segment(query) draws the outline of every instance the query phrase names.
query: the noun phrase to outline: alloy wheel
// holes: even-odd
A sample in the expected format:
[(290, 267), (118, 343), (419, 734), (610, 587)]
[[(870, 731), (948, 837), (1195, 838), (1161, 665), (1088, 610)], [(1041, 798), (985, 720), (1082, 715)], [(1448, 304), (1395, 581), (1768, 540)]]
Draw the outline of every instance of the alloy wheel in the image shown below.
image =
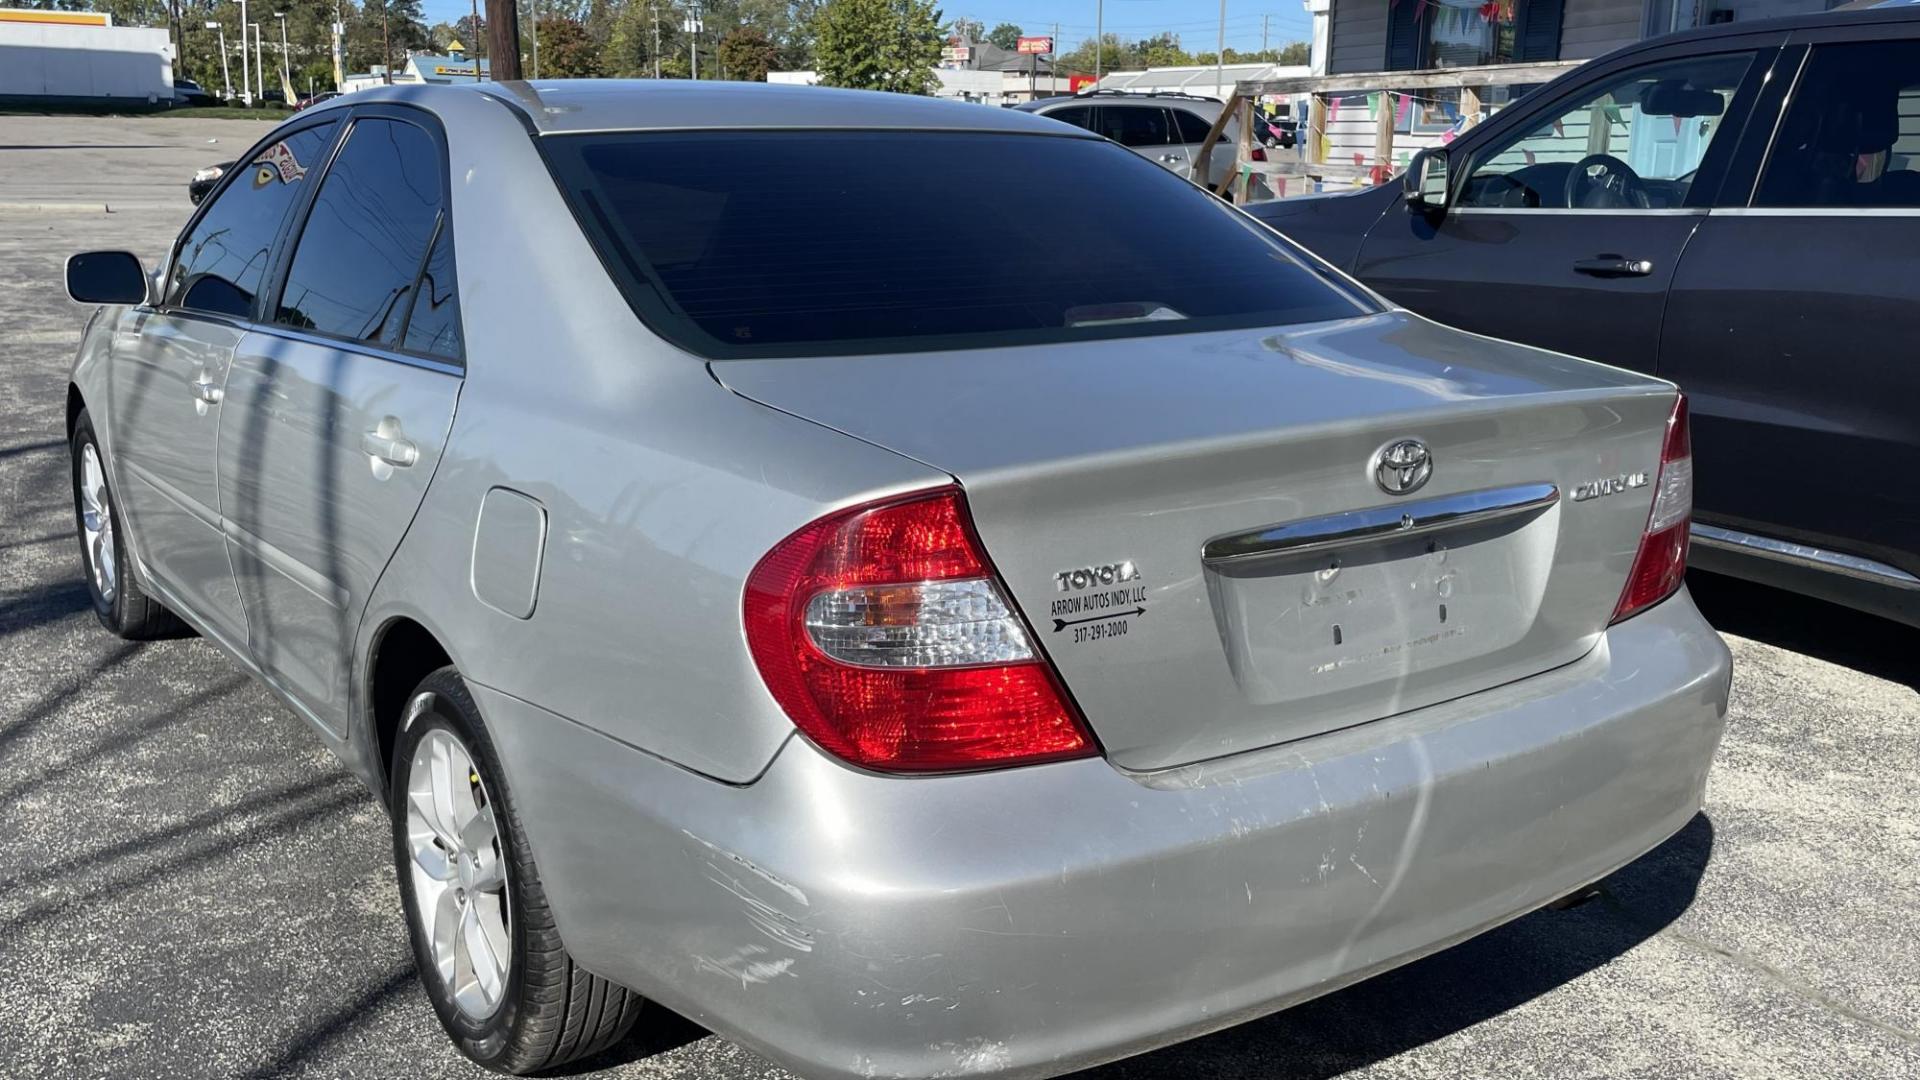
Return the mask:
[(408, 775), (406, 826), (413, 888), (422, 934), (429, 946), (437, 973), (463, 1014), (477, 1021), (493, 1015), (503, 999), (512, 963), (507, 868), (499, 840), (494, 808), (468, 749), (454, 733), (438, 727), (425, 735), (414, 751)]
[(101, 461), (96, 446), (90, 441), (83, 446), (79, 490), (86, 559), (93, 583), (102, 601), (109, 605), (113, 602), (117, 588), (117, 573), (112, 506)]

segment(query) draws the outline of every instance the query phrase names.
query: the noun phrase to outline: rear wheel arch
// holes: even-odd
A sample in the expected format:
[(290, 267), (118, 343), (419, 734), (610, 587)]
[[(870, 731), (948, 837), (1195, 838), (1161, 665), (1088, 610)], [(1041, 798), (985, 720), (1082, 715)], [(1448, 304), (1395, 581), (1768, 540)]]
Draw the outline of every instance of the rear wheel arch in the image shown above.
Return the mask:
[(70, 382), (67, 388), (67, 396), (65, 430), (68, 440), (71, 440), (80, 414), (86, 407), (86, 403), (78, 386)]
[(400, 724), (412, 693), (426, 677), (442, 667), (457, 666), (441, 640), (424, 624), (408, 616), (396, 616), (385, 622), (373, 636), (367, 662), (366, 725), (368, 751), (374, 758), (372, 765), (383, 784), (389, 784), (393, 753)]

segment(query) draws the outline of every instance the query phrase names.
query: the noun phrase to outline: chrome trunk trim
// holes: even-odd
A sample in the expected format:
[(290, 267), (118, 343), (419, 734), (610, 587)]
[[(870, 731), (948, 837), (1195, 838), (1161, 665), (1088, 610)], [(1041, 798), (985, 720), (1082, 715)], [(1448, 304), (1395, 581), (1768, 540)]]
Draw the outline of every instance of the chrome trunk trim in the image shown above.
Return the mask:
[(1456, 494), (1409, 503), (1401, 503), (1293, 521), (1211, 539), (1203, 547), (1203, 562), (1214, 566), (1282, 556), (1291, 556), (1372, 541), (1401, 538), (1473, 524), (1481, 524), (1542, 510), (1559, 500), (1559, 489), (1552, 483), (1533, 483)]
[(1878, 561), (1726, 528), (1696, 523), (1691, 526), (1691, 541), (1706, 547), (1736, 552), (1776, 561), (1808, 566), (1840, 575), (1906, 589), (1920, 589), (1920, 577)]

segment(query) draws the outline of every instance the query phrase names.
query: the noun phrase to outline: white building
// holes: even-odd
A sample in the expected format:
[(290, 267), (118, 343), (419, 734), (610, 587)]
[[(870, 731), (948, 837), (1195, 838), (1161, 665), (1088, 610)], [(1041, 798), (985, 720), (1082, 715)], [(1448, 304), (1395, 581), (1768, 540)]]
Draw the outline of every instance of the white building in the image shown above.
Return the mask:
[(1181, 93), (1224, 100), (1232, 94), (1235, 83), (1242, 80), (1279, 78), (1310, 74), (1307, 65), (1281, 65), (1265, 63), (1244, 64), (1174, 66), (1108, 73), (1097, 83), (1095, 89), (1143, 93), (1158, 92)]
[[(940, 84), (932, 95), (939, 98), (998, 106), (1026, 99), (1009, 91), (1002, 72), (937, 68), (932, 71)], [(815, 71), (769, 72), (767, 80), (770, 84), (799, 85), (818, 85), (819, 79)], [(1016, 89), (1023, 96), (1027, 88), (1023, 79)]]
[(71, 105), (142, 108), (172, 104), (174, 51), (166, 29), (115, 27), (110, 15), (88, 12), (0, 9), (0, 80), (0, 105)]

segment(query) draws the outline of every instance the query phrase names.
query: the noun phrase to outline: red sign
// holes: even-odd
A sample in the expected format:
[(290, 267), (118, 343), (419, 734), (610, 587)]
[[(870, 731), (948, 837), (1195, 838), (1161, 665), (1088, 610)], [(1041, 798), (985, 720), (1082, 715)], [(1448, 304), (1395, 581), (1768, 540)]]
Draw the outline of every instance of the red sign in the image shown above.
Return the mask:
[(1095, 85), (1098, 80), (1092, 75), (1075, 74), (1070, 76), (1070, 92), (1076, 94)]
[(1051, 54), (1053, 50), (1053, 39), (1049, 36), (1023, 36), (1018, 39), (1016, 51), (1020, 54)]

